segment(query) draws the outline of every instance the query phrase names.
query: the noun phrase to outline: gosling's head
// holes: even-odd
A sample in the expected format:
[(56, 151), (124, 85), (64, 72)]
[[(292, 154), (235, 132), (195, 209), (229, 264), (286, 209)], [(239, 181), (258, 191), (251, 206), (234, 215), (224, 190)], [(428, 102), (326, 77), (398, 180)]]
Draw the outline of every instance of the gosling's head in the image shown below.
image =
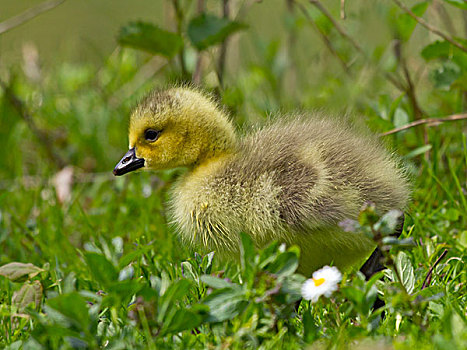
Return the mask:
[(122, 175), (128, 172), (142, 168), (155, 170), (168, 169), (178, 167), (192, 167), (206, 160), (230, 152), (235, 146), (235, 131), (225, 114), (212, 99), (191, 88), (180, 87), (162, 91), (155, 91), (148, 95), (135, 109), (131, 115), (129, 131), (129, 150), (113, 170), (114, 175)]

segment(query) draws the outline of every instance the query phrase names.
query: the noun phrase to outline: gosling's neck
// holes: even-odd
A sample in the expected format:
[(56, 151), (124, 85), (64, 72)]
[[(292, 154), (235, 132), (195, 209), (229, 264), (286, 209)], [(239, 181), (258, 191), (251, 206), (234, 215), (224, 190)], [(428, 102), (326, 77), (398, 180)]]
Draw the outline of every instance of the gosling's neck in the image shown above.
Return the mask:
[(205, 167), (220, 160), (225, 159), (230, 157), (236, 153), (238, 149), (238, 141), (237, 136), (234, 130), (231, 132), (227, 132), (219, 133), (216, 135), (211, 135), (210, 141), (206, 148), (201, 152), (197, 160), (190, 169), (193, 171)]
[(216, 160), (231, 156), (237, 152), (239, 142), (237, 133), (231, 122), (223, 112), (216, 110), (200, 118), (199, 122), (203, 124), (201, 128), (199, 124), (194, 126), (198, 129), (194, 134), (197, 135), (197, 141), (200, 146), (200, 150), (199, 154), (191, 168), (194, 170), (199, 167), (203, 167)]

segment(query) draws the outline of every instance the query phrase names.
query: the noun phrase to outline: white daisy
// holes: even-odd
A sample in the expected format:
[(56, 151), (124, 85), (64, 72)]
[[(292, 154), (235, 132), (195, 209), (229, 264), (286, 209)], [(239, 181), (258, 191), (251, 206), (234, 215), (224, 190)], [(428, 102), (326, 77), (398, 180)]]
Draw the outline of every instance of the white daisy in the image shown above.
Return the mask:
[(334, 292), (338, 289), (338, 283), (342, 280), (342, 275), (340, 271), (335, 267), (324, 266), (323, 268), (314, 272), (311, 279), (306, 280), (302, 286), (301, 291), (302, 296), (306, 300), (311, 300), (314, 304), (322, 294), (328, 297)]

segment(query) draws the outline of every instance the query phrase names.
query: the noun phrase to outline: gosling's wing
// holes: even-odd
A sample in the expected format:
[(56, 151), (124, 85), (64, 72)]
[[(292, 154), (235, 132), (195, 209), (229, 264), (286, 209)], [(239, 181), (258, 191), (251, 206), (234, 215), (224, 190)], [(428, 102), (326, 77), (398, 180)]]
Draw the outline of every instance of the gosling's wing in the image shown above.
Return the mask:
[(396, 208), (403, 209), (407, 200), (409, 191), (406, 179), (394, 160), (374, 137), (358, 131), (347, 124), (321, 119), (300, 120), (275, 123), (258, 131), (244, 140), (242, 166), (241, 173), (250, 178), (254, 178), (267, 173), (280, 188), (281, 217), (290, 225), (299, 225), (305, 222), (309, 225), (316, 226), (323, 224), (335, 224), (345, 218), (356, 216), (365, 202), (373, 202), (381, 212)]

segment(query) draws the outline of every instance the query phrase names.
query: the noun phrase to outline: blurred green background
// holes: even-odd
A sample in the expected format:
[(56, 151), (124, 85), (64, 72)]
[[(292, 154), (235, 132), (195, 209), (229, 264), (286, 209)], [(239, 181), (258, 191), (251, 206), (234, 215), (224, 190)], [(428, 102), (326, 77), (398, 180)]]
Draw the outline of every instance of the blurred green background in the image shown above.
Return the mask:
[[(139, 0), (130, 1), (120, 0), (104, 0), (100, 1), (86, 0), (68, 0), (53, 10), (45, 13), (26, 23), (0, 36), (1, 65), (5, 67), (20, 62), (22, 58), (22, 47), (26, 44), (32, 44), (36, 46), (42, 63), (47, 67), (52, 67), (60, 62), (71, 62), (75, 63), (90, 62), (97, 64), (102, 64), (116, 47), (116, 35), (120, 27), (130, 20), (151, 20), (159, 22), (164, 18), (164, 10), (163, 1)], [(44, 2), (36, 0), (1, 0), (0, 5), (0, 22)]]
[[(248, 29), (234, 34), (229, 40), (224, 83), (221, 96), (240, 121), (261, 121), (268, 113), (280, 111), (323, 109), (332, 112), (381, 117), (368, 120), (379, 131), (403, 124), (415, 118), (406, 93), (394, 87), (384, 75), (394, 73), (395, 80), (404, 81), (404, 75), (395, 53), (399, 50), (416, 86), (416, 94), (426, 116), (436, 117), (463, 111), (465, 106), (465, 69), (455, 58), (439, 57), (424, 59), (420, 53), (423, 47), (440, 39), (410, 19), (389, 1), (349, 1), (345, 8), (346, 20), (339, 20), (363, 52), (358, 52), (317, 8), (305, 2), (292, 6), (290, 2), (279, 0), (262, 1), (230, 1), (231, 17), (248, 24)], [(24, 98), (33, 111), (39, 107), (37, 121), (54, 130), (58, 146), (74, 164), (91, 171), (109, 169), (118, 149), (126, 147), (124, 131), (129, 106), (152, 87), (186, 80), (179, 72), (179, 63), (175, 58), (168, 64), (163, 57), (158, 58), (138, 50), (122, 49), (117, 40), (119, 29), (130, 21), (149, 21), (169, 31), (176, 31), (175, 15), (170, 1), (69, 1), (0, 36), (0, 71), (4, 79), (27, 79), (19, 88), (24, 90)], [(434, 26), (439, 26), (457, 37), (465, 37), (465, 11), (438, 0), (431, 2), (419, 2)], [(14, 155), (7, 153), (0, 161), (2, 176), (11, 178), (22, 173), (37, 173), (40, 161), (29, 159), (37, 150), (34, 138), (27, 138)], [(220, 45), (214, 45), (203, 51), (204, 63), (201, 84), (211, 89), (217, 89), (219, 85), (215, 70)], [(0, 22), (40, 3), (36, 1), (9, 1), (1, 0)], [(13, 131), (27, 132), (14, 114), (3, 112), (3, 142), (7, 142)], [(184, 32), (186, 46), (185, 59), (190, 75), (195, 69), (197, 54)], [(197, 13), (195, 1), (182, 1), (186, 31), (187, 24)], [(221, 15), (222, 2), (206, 1), (205, 12)], [(339, 19), (339, 0), (327, 3), (332, 15)], [(337, 54), (331, 54), (318, 32), (327, 36)], [(345, 74), (340, 60), (345, 61), (350, 73)], [(71, 132), (79, 127), (79, 135)], [(417, 5), (416, 0), (407, 5)]]
[[(270, 116), (283, 113), (311, 113), (317, 110), (368, 125), (378, 135), (420, 120), (459, 117), (459, 121), (431, 122), (383, 137), (382, 141), (399, 157), (413, 184), (413, 199), (407, 211), (403, 238), (413, 238), (418, 245), (406, 253), (415, 281), (414, 292), (429, 298), (438, 295), (435, 304), (420, 304), (420, 312), (431, 326), (425, 329), (411, 325), (411, 301), (403, 300), (395, 294), (392, 306), (397, 312), (387, 316), (384, 327), (367, 329), (354, 324), (350, 316), (338, 326), (315, 313), (316, 324), (330, 322), (325, 328), (344, 344), (350, 339), (377, 334), (390, 337), (399, 334), (406, 347), (419, 342), (451, 349), (461, 343), (452, 333), (467, 334), (466, 327), (454, 328), (450, 324), (459, 317), (465, 322), (466, 275), (462, 265), (467, 245), (466, 127), (467, 95), (467, 5), (463, 0), (402, 1), (409, 9), (457, 43), (459, 48), (417, 23), (395, 0), (374, 1), (360, 0), (343, 1), (267, 0), (157, 0), (67, 0), (63, 4), (0, 35), (0, 252), (0, 265), (13, 261), (30, 262), (48, 271), (41, 280), (44, 300), (62, 292), (64, 275), (75, 281), (72, 290), (98, 291), (82, 252), (99, 252), (114, 263), (118, 260), (112, 250), (127, 253), (144, 246), (132, 266), (138, 265), (137, 276), (180, 276), (180, 263), (194, 255), (191, 249), (180, 244), (167, 215), (168, 190), (182, 169), (157, 173), (140, 173), (116, 179), (110, 172), (126, 150), (128, 117), (133, 106), (150, 90), (176, 84), (196, 84), (213, 93), (228, 110), (242, 133), (251, 125), (264, 123)], [(40, 1), (0, 0), (0, 26), (16, 15), (41, 3)], [(1, 277), (0, 281), (2, 305), (10, 306), (13, 293), (21, 287)], [(429, 291), (422, 292), (423, 279), (443, 250), (448, 249), (446, 260), (435, 269)], [(236, 319), (224, 326), (236, 335), (235, 327), (250, 327), (250, 321)], [(120, 306), (113, 305), (124, 327), (134, 322)], [(12, 332), (2, 345), (28, 337), (28, 332)], [(11, 332), (0, 319), (1, 335)], [(224, 270), (215, 259), (213, 271)], [(302, 320), (293, 318), (299, 328)], [(145, 25), (129, 23), (143, 20)]]

